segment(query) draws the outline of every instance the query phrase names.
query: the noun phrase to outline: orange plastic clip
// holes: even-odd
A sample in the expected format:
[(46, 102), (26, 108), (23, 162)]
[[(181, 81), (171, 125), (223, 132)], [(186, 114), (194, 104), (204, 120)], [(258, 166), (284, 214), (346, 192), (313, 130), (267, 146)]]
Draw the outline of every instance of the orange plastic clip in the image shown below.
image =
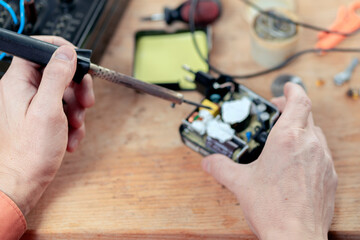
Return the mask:
[[(333, 24), (330, 28), (330, 30), (345, 33), (351, 33), (359, 29), (360, 29), (360, 15), (358, 15), (356, 11), (360, 8), (360, 1), (356, 1), (350, 5), (350, 9), (345, 6), (341, 6), (337, 14), (337, 18)], [(322, 49), (330, 49), (336, 47), (340, 43), (347, 37), (343, 35), (323, 32), (318, 34), (318, 40), (316, 47)]]

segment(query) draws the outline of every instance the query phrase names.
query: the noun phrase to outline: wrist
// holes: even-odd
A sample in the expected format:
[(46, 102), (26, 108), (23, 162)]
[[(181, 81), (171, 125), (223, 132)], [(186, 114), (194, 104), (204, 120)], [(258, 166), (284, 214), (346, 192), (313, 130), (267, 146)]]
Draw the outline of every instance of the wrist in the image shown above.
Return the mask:
[(16, 173), (5, 173), (0, 170), (0, 190), (10, 198), (18, 207), (21, 211), (24, 216), (26, 216), (36, 204), (40, 198), (44, 191), (47, 185), (39, 184), (35, 181), (24, 176), (22, 176)]

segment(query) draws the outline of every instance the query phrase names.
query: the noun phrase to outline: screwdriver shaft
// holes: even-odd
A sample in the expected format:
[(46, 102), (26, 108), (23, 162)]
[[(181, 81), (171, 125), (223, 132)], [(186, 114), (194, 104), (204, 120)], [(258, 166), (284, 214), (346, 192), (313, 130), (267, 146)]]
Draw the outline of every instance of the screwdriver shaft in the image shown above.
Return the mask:
[(160, 14), (154, 14), (148, 17), (144, 17), (143, 16), (142, 21), (164, 21), (165, 19), (165, 15), (162, 13), (158, 13)]

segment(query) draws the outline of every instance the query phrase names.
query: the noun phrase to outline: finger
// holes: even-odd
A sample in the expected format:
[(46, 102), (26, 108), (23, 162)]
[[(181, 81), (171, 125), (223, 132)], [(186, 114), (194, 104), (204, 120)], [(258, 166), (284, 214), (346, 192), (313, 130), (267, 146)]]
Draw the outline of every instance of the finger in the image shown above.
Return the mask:
[(81, 105), (81, 106), (85, 108), (89, 108), (93, 106), (95, 102), (95, 97), (93, 89), (93, 83), (91, 75), (87, 74), (86, 74), (84, 78), (80, 84), (74, 84), (74, 88), (75, 94), (77, 100)]
[[(15, 68), (13, 68), (18, 75), (19, 73), (19, 69), (21, 69), (24, 71), (28, 71), (34, 69), (34, 68), (37, 69), (41, 67), (39, 65), (17, 57), (14, 57), (12, 61), (17, 67)], [(66, 40), (60, 37), (54, 36), (31, 36), (34, 38), (50, 43), (55, 45), (60, 46), (66, 45), (75, 47), (73, 44)]]
[(56, 50), (47, 66), (44, 71), (41, 83), (32, 103), (34, 105), (40, 106), (41, 109), (47, 112), (59, 111), (60, 106), (62, 110), (62, 100), (65, 90), (70, 83), (74, 75), (76, 68), (76, 53), (73, 47), (69, 46), (61, 46)]
[(222, 155), (216, 154), (207, 157), (203, 159), (202, 164), (203, 169), (211, 175), (220, 183), (226, 187), (233, 192), (235, 192), (241, 184), (245, 182), (248, 175), (248, 171), (244, 170), (245, 166), (236, 163), (230, 159)]
[(72, 128), (70, 128), (69, 133), (67, 149), (68, 152), (74, 152), (78, 147), (80, 142), (85, 136), (85, 125), (80, 126), (82, 127), (76, 129)]
[(282, 97), (274, 98), (270, 101), (279, 109), (280, 112), (283, 112), (286, 104), (286, 99), (283, 95)]
[(31, 37), (47, 42), (55, 45), (60, 46), (66, 45), (75, 47), (72, 43), (68, 41), (61, 37), (55, 36), (31, 36)]
[[(11, 75), (7, 78), (4, 78), (4, 83), (7, 90), (11, 92), (11, 88), (7, 87), (9, 81), (9, 85), (14, 84), (14, 80), (18, 80), (23, 83), (30, 84), (36, 88), (39, 86), (41, 73), (38, 71), (42, 68), (39, 65), (17, 57), (14, 57), (10, 66), (7, 72), (8, 75)], [(60, 46), (64, 45), (73, 46), (70, 42), (60, 37), (52, 36), (34, 36), (32, 37), (55, 45)], [(23, 95), (22, 91), (19, 93), (19, 89), (15, 90), (21, 95)]]
[(85, 117), (85, 109), (77, 100), (75, 96), (74, 89), (70, 87), (65, 90), (64, 97), (64, 101), (66, 104), (65, 112), (67, 116), (69, 125), (74, 128), (79, 128), (83, 125)]
[(284, 88), (284, 92), (286, 99), (286, 104), (282, 116), (279, 120), (282, 124), (287, 125), (291, 124), (292, 127), (306, 128), (308, 121), (309, 115), (311, 111), (311, 102), (303, 89), (299, 85), (292, 83), (287, 83)]

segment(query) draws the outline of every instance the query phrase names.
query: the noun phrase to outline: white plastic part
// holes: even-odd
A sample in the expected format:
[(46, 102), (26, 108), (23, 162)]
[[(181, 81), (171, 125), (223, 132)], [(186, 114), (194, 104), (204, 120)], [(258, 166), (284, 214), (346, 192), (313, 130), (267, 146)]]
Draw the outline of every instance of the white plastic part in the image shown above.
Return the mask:
[(234, 137), (235, 133), (235, 130), (231, 128), (231, 126), (230, 125), (223, 122), (219, 119), (213, 119), (208, 122), (206, 131), (208, 136), (217, 140), (223, 143), (230, 140)]
[(198, 133), (199, 135), (203, 136), (206, 132), (206, 126), (205, 122), (198, 120), (197, 120), (191, 123), (191, 125), (192, 129)]
[(222, 119), (223, 119), (225, 123), (231, 124), (240, 123), (244, 121), (250, 114), (251, 106), (251, 100), (246, 97), (241, 98), (243, 99), (238, 100), (225, 102), (222, 106)]

